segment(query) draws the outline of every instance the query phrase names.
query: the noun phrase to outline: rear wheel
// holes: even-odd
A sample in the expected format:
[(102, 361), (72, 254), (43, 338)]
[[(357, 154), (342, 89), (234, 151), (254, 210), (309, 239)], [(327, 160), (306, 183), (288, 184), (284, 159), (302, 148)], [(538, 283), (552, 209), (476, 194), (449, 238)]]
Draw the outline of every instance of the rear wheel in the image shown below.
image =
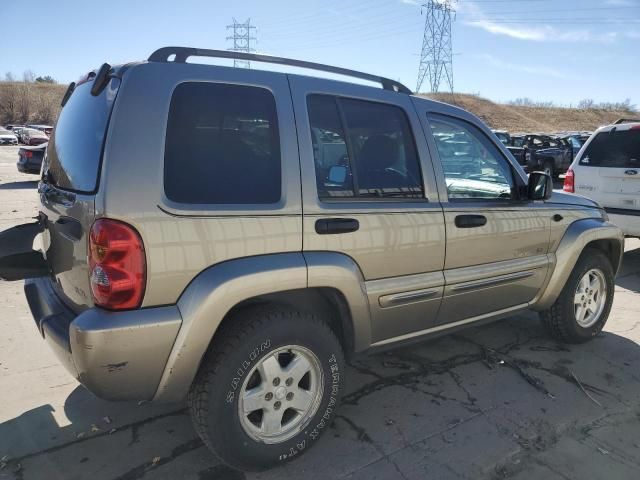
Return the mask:
[(291, 460), (312, 446), (333, 420), (338, 405), (344, 379), (344, 360), (340, 343), (326, 322), (313, 315), (292, 310), (260, 307), (243, 311), (228, 319), (215, 337), (189, 394), (189, 405), (196, 429), (207, 446), (225, 463), (240, 470), (258, 470)]
[(541, 319), (552, 335), (562, 341), (570, 343), (583, 343), (597, 335), (603, 328), (608, 318), (613, 300), (614, 284), (614, 276), (612, 267), (607, 257), (597, 249), (589, 248), (584, 251), (578, 261), (559, 297), (551, 308), (541, 313)]

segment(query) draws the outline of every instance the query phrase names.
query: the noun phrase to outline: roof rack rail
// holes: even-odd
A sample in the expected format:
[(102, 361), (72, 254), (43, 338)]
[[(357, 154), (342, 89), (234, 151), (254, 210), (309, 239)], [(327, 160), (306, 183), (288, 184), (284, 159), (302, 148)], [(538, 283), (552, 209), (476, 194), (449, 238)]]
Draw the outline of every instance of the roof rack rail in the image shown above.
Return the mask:
[[(408, 94), (412, 94), (412, 91), (399, 82), (383, 77), (366, 73), (328, 65), (274, 56), (241, 52), (221, 50), (190, 48), (192, 47), (178, 47), (172, 46), (158, 49), (149, 56), (148, 62), (163, 62), (167, 63), (171, 61), (178, 63), (185, 63), (188, 58), (193, 56), (235, 59), (268, 63), (311, 69), (358, 78), (378, 83), (380, 83), (385, 90)], [(174, 60), (168, 60), (172, 55), (176, 56)]]
[(617, 125), (625, 123), (636, 123), (640, 122), (640, 119), (621, 118), (612, 123), (615, 125)]

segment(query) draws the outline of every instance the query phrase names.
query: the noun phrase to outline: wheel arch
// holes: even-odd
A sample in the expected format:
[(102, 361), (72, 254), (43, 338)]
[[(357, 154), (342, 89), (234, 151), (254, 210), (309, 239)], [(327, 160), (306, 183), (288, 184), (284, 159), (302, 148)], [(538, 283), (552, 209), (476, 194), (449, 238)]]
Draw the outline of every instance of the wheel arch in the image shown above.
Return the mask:
[(346, 255), (330, 252), (301, 253), (297, 252), (251, 257), (228, 261), (208, 268), (199, 274), (183, 292), (177, 304), (182, 318), (182, 324), (166, 364), (154, 397), (155, 401), (175, 401), (183, 399), (187, 394), (204, 356), (221, 324), (239, 310), (254, 305), (268, 303), (291, 306), (311, 311), (316, 307), (328, 319), (330, 326), (341, 340), (346, 353), (363, 350), (369, 346), (371, 341), (369, 307), (364, 288), (364, 280), (358, 267), (352, 259)]
[(580, 256), (588, 248), (594, 248), (603, 252), (610, 260), (615, 275), (620, 268), (624, 246), (624, 237), (620, 228), (604, 220), (595, 218), (586, 218), (574, 222), (567, 229), (555, 253), (555, 266), (545, 287), (536, 299), (531, 302), (531, 307), (536, 310), (544, 310), (548, 308), (556, 301)]

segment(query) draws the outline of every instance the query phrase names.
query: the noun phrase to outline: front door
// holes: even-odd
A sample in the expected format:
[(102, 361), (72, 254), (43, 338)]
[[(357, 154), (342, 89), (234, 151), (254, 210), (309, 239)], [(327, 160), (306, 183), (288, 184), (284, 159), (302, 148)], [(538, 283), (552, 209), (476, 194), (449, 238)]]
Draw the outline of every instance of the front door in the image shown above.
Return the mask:
[(303, 191), (303, 251), (308, 252), (329, 252), (348, 257), (356, 263), (364, 279), (372, 317), (371, 334), (374, 345), (423, 330), (434, 324), (442, 295), (444, 283), (443, 272), (445, 242), (443, 214), (437, 194), (432, 166), (422, 129), (408, 95), (371, 88), (318, 79), (290, 76), (299, 142)]
[(467, 320), (524, 306), (535, 297), (544, 281), (549, 264), (548, 253), (551, 215), (542, 203), (519, 199), (519, 185), (524, 184), (524, 179), (486, 132), (475, 124), (473, 120), (451, 115), (445, 106), (441, 112), (424, 113), (424, 120), (432, 135), (429, 139), (438, 153), (441, 170), (439, 176), (448, 199), (443, 202), (447, 243), (444, 271), (446, 287), (437, 322), (441, 324)]

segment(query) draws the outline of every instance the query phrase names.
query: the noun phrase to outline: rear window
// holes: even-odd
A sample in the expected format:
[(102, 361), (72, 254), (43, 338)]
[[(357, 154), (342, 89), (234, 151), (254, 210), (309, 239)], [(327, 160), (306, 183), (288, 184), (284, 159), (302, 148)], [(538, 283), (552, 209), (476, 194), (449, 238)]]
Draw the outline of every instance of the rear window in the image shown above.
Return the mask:
[[(99, 173), (104, 140), (111, 111), (120, 83), (120, 79), (112, 79), (98, 96), (92, 96), (90, 90), (93, 83), (89, 82), (78, 85), (61, 112), (49, 142), (46, 163), (43, 171), (48, 173), (49, 181), (60, 188), (89, 194), (96, 190)], [(37, 132), (44, 137), (44, 132)]]
[(176, 202), (190, 204), (275, 204), (281, 199), (281, 160), (275, 101), (271, 91), (258, 87), (200, 82), (186, 82), (176, 87), (171, 101), (166, 136), (164, 174), (164, 187), (167, 198)]
[(580, 165), (619, 168), (640, 168), (640, 130), (621, 130), (623, 131), (602, 132), (597, 134), (596, 136), (588, 145), (580, 160)]

